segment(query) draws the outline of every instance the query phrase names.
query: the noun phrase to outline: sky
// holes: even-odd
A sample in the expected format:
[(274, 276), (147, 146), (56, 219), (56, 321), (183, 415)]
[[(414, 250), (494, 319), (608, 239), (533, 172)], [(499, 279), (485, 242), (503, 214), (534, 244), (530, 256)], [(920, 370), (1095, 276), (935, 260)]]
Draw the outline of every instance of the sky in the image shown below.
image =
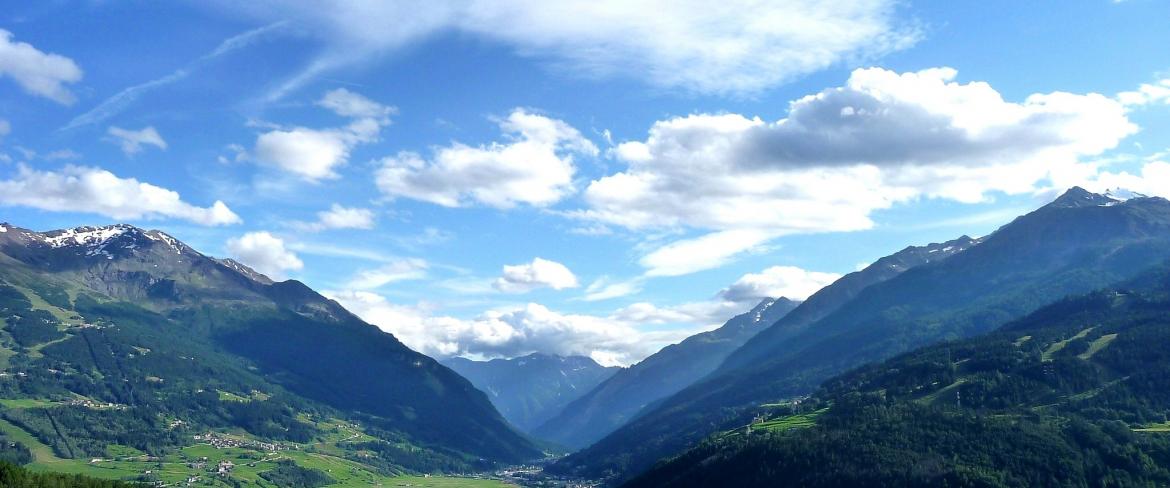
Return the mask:
[(125, 222), (170, 233), (209, 255), (235, 258), (276, 279), (300, 279), (415, 349), (433, 356), (513, 357), (534, 352), (589, 356), (606, 365), (627, 365), (692, 334), (715, 327), (767, 297), (804, 298), (840, 276), (909, 246), (986, 234), (1077, 184), (1095, 192), (1117, 187), (1170, 197), (1170, 2), (1148, 0), (1048, 2), (981, 1), (791, 0), (765, 2), (465, 0), (442, 2), (264, 0), (252, 2), (3, 1), (0, 10), (0, 220), (36, 230)]

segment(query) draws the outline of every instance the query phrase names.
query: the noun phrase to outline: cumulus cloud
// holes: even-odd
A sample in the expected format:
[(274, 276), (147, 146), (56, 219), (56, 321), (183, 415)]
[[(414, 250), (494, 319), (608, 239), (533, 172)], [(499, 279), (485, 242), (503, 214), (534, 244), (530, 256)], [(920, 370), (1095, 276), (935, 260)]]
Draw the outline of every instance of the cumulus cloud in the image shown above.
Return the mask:
[[(971, 203), (984, 200), (991, 191), (1018, 194), (1038, 191), (1052, 176), (1077, 169), (1081, 159), (1113, 148), (1137, 129), (1118, 100), (1097, 94), (1048, 93), (1031, 95), (1019, 102), (1007, 101), (986, 82), (958, 83), (955, 70), (942, 67), (904, 74), (875, 68), (855, 70), (845, 84), (791, 102), (787, 117), (773, 122), (737, 114), (698, 114), (655, 122), (645, 140), (622, 142), (612, 153), (628, 168), (593, 181), (583, 195), (588, 208), (569, 214), (588, 221), (637, 229), (670, 227), (695, 229), (712, 233), (669, 244), (641, 259), (652, 275), (674, 275), (719, 266), (736, 254), (786, 234), (860, 230), (872, 227), (871, 212), (923, 197)], [(682, 263), (690, 250), (701, 250), (691, 264)]]
[(573, 0), (553, 2), (526, 0), (471, 0), (422, 4), (393, 2), (324, 2), (309, 0), (289, 0), (261, 3), (221, 3), (268, 20), (292, 18), (325, 41), (327, 50), (275, 91), (271, 98), (279, 98), (322, 73), (415, 44), (441, 32), (462, 32), (513, 47), (518, 54), (550, 61), (552, 68), (587, 77), (632, 77), (656, 87), (717, 94), (752, 93), (847, 60), (877, 56), (913, 45), (920, 36), (915, 26), (896, 23), (896, 2), (892, 0), (862, 0), (828, 3), (811, 0), (752, 1), (732, 0), (712, 9), (708, 2), (652, 0)]
[(364, 208), (344, 207), (334, 202), (329, 210), (318, 212), (316, 221), (310, 222), (295, 222), (291, 225), (296, 229), (310, 232), (318, 232), (333, 229), (373, 229), (375, 221), (375, 216), (372, 210)]
[(397, 305), (374, 293), (359, 291), (325, 292), (330, 297), (367, 321), (394, 335), (409, 347), (428, 355), (443, 357), (462, 355), (478, 357), (515, 357), (539, 351), (551, 354), (588, 356), (606, 365), (628, 365), (645, 357), (666, 345), (677, 342), (694, 333), (693, 329), (658, 331), (641, 330), (635, 324), (614, 318), (556, 312), (536, 303), (500, 310), (489, 311), (470, 320), (434, 315), (426, 307)]
[(147, 145), (154, 146), (161, 150), (167, 150), (167, 143), (153, 126), (148, 126), (137, 131), (111, 126), (107, 132), (113, 142), (117, 143), (126, 155), (134, 155), (140, 152), (143, 145)]
[(748, 273), (720, 292), (719, 296), (723, 299), (736, 302), (757, 301), (766, 298), (776, 298), (783, 297), (793, 300), (803, 300), (817, 291), (840, 278), (840, 274), (809, 271), (794, 266), (772, 266), (758, 273)]
[[(565, 355), (586, 355), (606, 364), (628, 365), (638, 361), (666, 346), (697, 333), (717, 328), (734, 316), (748, 311), (766, 297), (786, 296), (792, 299), (804, 298), (818, 286), (834, 279), (838, 275), (806, 271), (792, 267), (773, 267), (754, 274), (748, 274), (709, 299), (664, 306), (648, 302), (637, 302), (618, 309), (607, 315), (561, 313), (536, 303), (508, 306), (486, 311), (471, 319), (458, 318), (437, 314), (434, 308), (425, 304), (413, 305), (396, 304), (375, 293), (354, 289), (324, 293), (362, 318), (393, 334), (413, 349), (435, 356), (464, 356), (480, 358), (514, 357), (534, 352)], [(624, 282), (601, 279), (590, 286), (594, 293), (603, 293), (606, 288), (641, 285), (642, 277)]]
[(279, 128), (259, 135), (255, 143), (254, 156), (261, 163), (288, 172), (308, 181), (337, 178), (336, 168), (347, 163), (352, 149), (358, 145), (377, 141), (382, 128), (390, 123), (389, 115), (395, 112), (393, 107), (385, 106), (345, 89), (338, 89), (326, 93), (317, 104), (341, 116), (351, 118), (352, 122), (342, 127), (326, 129), (315, 129), (303, 127)]
[(378, 188), (389, 198), (408, 198), (450, 207), (480, 204), (498, 208), (510, 208), (520, 204), (544, 206), (557, 202), (572, 191), (572, 178), (575, 171), (573, 155), (595, 156), (599, 148), (563, 121), (517, 109), (498, 124), (508, 140), (475, 147), (457, 143), (435, 149), (431, 159), (427, 160), (417, 153), (406, 152), (384, 159), (376, 177)]
[(401, 281), (421, 279), (425, 277), (429, 264), (424, 260), (415, 258), (393, 260), (376, 269), (362, 271), (349, 281), (347, 288), (361, 290), (378, 288), (388, 284)]
[(13, 33), (0, 28), (0, 77), (9, 77), (28, 93), (50, 99), (63, 105), (72, 105), (76, 100), (76, 96), (64, 85), (79, 82), (84, 74), (73, 60), (57, 54), (43, 52), (28, 43), (13, 41)]
[(0, 204), (24, 206), (53, 211), (93, 213), (120, 220), (139, 219), (176, 218), (208, 226), (238, 224), (242, 220), (222, 202), (217, 201), (209, 207), (199, 207), (183, 201), (177, 192), (129, 178), (121, 178), (108, 171), (98, 168), (68, 165), (59, 171), (40, 171), (21, 165), (12, 179), (0, 180)]
[(1151, 84), (1141, 84), (1137, 90), (1122, 92), (1117, 95), (1117, 99), (1126, 106), (1135, 107), (1155, 104), (1160, 103), (1166, 104), (1170, 103), (1170, 78), (1166, 78)]
[(493, 282), (493, 287), (498, 290), (510, 293), (522, 293), (541, 288), (550, 288), (556, 290), (579, 287), (577, 277), (564, 265), (557, 262), (536, 257), (529, 263), (514, 265), (504, 265), (501, 276)]
[(1159, 160), (1151, 160), (1143, 163), (1136, 172), (1122, 171), (1117, 172), (1109, 171), (1103, 171), (1073, 182), (1072, 183), (1083, 187), (1091, 191), (1102, 192), (1112, 189), (1124, 189), (1150, 196), (1159, 196), (1165, 198), (1170, 198), (1170, 162)]
[(303, 263), (295, 253), (287, 249), (283, 240), (267, 232), (261, 231), (247, 233), (239, 237), (228, 240), (226, 246), (231, 257), (276, 280), (284, 279), (288, 271), (299, 270), (303, 268)]

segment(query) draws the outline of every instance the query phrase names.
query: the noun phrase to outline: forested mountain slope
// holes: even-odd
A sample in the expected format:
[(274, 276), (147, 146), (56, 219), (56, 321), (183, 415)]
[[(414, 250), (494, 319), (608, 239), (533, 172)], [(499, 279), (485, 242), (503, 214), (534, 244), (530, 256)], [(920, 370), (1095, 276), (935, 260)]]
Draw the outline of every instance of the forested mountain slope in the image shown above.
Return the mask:
[(736, 419), (745, 409), (811, 393), (822, 381), (851, 368), (935, 342), (979, 335), (1065, 296), (1090, 291), (1128, 278), (1170, 256), (1170, 201), (1159, 198), (1136, 198), (1124, 201), (1074, 188), (1053, 202), (1010, 223), (972, 247), (945, 260), (920, 266), (866, 288), (846, 304), (740, 367), (723, 370), (673, 396), (589, 448), (571, 455), (551, 468), (555, 471), (622, 478), (646, 469), (658, 459), (675, 454)]
[(166, 234), (123, 225), (81, 228), (39, 233), (2, 223), (0, 235), (0, 367), (0, 401), (6, 421), (31, 434), (62, 460), (109, 456), (107, 446), (119, 445), (153, 455), (178, 452), (206, 431), (238, 431), (256, 442), (304, 444), (330, 436), (341, 425), (371, 445), (365, 446), (373, 469), (388, 473), (403, 470), (467, 469), (481, 460), (518, 461), (542, 455), (526, 437), (511, 428), (482, 393), (453, 371), (414, 351), (295, 280), (276, 283), (236, 262), (207, 257)]
[(731, 319), (718, 329), (694, 335), (677, 344), (668, 346), (634, 365), (618, 372), (564, 408), (562, 413), (544, 423), (533, 433), (538, 437), (576, 448), (584, 447), (601, 438), (635, 416), (645, 407), (684, 388), (713, 371), (727, 355), (765, 327), (787, 314), (800, 303), (785, 298), (769, 299), (764, 300), (751, 310)]
[(1170, 303), (1170, 274), (1165, 267), (1112, 289), (1057, 302), (985, 336), (927, 347), (831, 379), (812, 397), (801, 402), (762, 408), (742, 427), (711, 438), (695, 448), (628, 483), (630, 487), (687, 486), (1162, 486), (1170, 483)]

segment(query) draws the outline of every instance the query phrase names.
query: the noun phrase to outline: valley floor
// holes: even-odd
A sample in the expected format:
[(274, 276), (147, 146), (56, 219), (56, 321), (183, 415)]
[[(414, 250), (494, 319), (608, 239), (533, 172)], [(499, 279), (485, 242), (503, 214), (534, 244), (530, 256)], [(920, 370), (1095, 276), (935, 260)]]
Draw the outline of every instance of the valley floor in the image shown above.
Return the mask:
[[(53, 453), (52, 449), (21, 428), (0, 419), (0, 432), (30, 448), (35, 460), (27, 466), (30, 470), (83, 475), (106, 479), (134, 479), (155, 481), (160, 486), (232, 486), (234, 481), (246, 486), (275, 486), (261, 477), (260, 473), (276, 468), (281, 461), (293, 461), (299, 466), (323, 471), (337, 482), (330, 487), (360, 487), (376, 486), (450, 488), (492, 488), (516, 486), (510, 483), (485, 476), (456, 477), (452, 476), (383, 476), (366, 466), (339, 456), (337, 444), (364, 437), (360, 432), (342, 430), (336, 438), (310, 445), (282, 444), (279, 448), (267, 451), (243, 445), (250, 441), (245, 436), (217, 435), (215, 441), (195, 442), (176, 453), (156, 458), (126, 446), (109, 446), (108, 457), (85, 460), (60, 458)], [(238, 444), (242, 447), (225, 447), (225, 443)], [(10, 408), (8, 401), (0, 401)]]

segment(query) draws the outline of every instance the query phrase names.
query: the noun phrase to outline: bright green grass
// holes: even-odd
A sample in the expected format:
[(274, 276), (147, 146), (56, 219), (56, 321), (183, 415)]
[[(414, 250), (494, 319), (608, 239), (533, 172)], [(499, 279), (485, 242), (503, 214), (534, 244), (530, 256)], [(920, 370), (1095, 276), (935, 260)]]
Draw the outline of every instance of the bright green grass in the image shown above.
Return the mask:
[(1091, 343), (1088, 350), (1083, 353), (1078, 355), (1078, 358), (1085, 360), (1089, 359), (1098, 352), (1108, 346), (1113, 341), (1116, 339), (1118, 334), (1109, 334), (1103, 335), (1095, 340)]
[(1070, 342), (1083, 338), (1096, 327), (1091, 327), (1081, 331), (1071, 338), (1056, 342), (1050, 345), (1042, 354), (1042, 361), (1049, 362), (1047, 361), (1052, 361), (1053, 356), (1065, 347)]
[(1170, 432), (1170, 422), (1163, 422), (1165, 423), (1155, 424), (1149, 425), (1143, 428), (1138, 428), (1132, 430), (1142, 432)]
[(825, 413), (828, 409), (827, 408), (804, 414), (794, 415), (752, 424), (752, 430), (758, 429), (772, 431), (784, 431), (792, 429), (813, 427), (816, 423), (816, 418)]
[(1019, 347), (1021, 346), (1032, 339), (1032, 335), (1026, 335), (1022, 337), (1021, 337), (1014, 342), (1015, 347)]
[(81, 321), (70, 318), (77, 315), (74, 312), (65, 310), (59, 307), (50, 304), (43, 299), (38, 294), (27, 288), (13, 285), (28, 298), (31, 304), (31, 308), (35, 310), (43, 310), (47, 311), (63, 324), (68, 325), (79, 325)]
[(248, 402), (252, 401), (250, 399), (237, 394), (221, 390), (216, 390), (220, 401)]
[(44, 407), (56, 405), (55, 403), (47, 400), (23, 398), (24, 399), (0, 399), (0, 406), (11, 409), (22, 409)]
[[(92, 463), (87, 459), (63, 459), (56, 456), (50, 447), (42, 443), (29, 433), (10, 423), (0, 420), (0, 430), (13, 440), (28, 446), (35, 460), (28, 467), (33, 470), (85, 475), (105, 479), (131, 479), (149, 471), (164, 483), (173, 484), (185, 482), (189, 477), (198, 476), (202, 482), (214, 480), (217, 486), (228, 486), (224, 479), (204, 468), (191, 467), (187, 464), (207, 457), (207, 467), (216, 466), (220, 460), (231, 460), (235, 465), (230, 477), (246, 486), (267, 487), (273, 486), (261, 477), (260, 473), (273, 469), (280, 460), (291, 460), (303, 467), (321, 470), (338, 482), (330, 487), (406, 486), (436, 488), (495, 488), (513, 486), (501, 481), (440, 476), (428, 477), (404, 476), (389, 477), (380, 475), (368, 466), (323, 452), (307, 452), (294, 450), (271, 453), (239, 448), (218, 449), (206, 444), (193, 445), (155, 461), (146, 461), (144, 453), (128, 446), (112, 445), (107, 450), (108, 458)], [(347, 432), (339, 429), (342, 439), (357, 433), (351, 429)]]

